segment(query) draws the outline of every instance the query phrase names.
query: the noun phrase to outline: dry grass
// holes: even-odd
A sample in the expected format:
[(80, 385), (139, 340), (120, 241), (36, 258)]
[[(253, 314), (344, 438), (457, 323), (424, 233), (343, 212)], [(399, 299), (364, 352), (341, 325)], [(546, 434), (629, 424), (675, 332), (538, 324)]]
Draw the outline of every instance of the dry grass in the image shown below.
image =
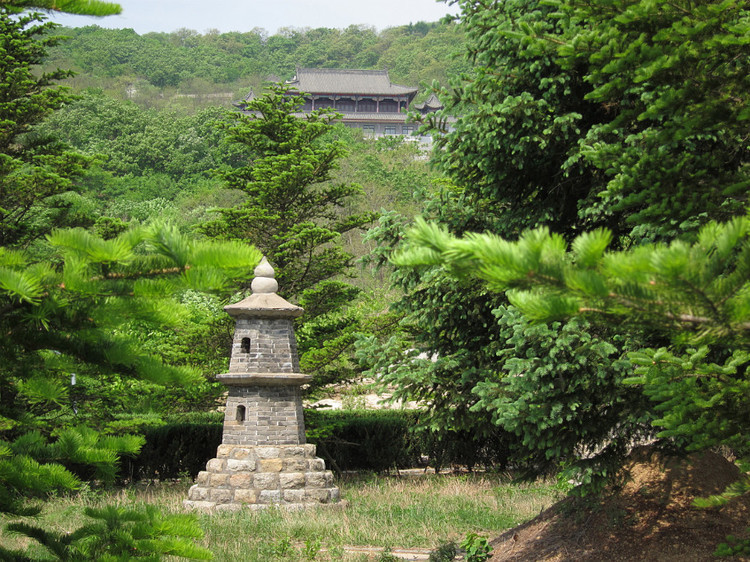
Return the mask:
[[(511, 484), (507, 475), (425, 475), (417, 477), (351, 476), (338, 481), (344, 499), (348, 501), (346, 509), (323, 507), (298, 512), (270, 509), (259, 512), (224, 513), (198, 516), (205, 533), (203, 544), (212, 550), (217, 561), (246, 562), (280, 560), (367, 560), (363, 555), (349, 556), (343, 554), (343, 546), (419, 547), (430, 548), (449, 540), (459, 541), (469, 531), (491, 536), (531, 518), (556, 501), (561, 495), (549, 483)], [(113, 503), (129, 506), (146, 503), (158, 505), (165, 511), (182, 511), (181, 502), (187, 495), (188, 482), (154, 485), (141, 485), (108, 493), (85, 492), (79, 496), (55, 499), (47, 505), (41, 524), (61, 531), (68, 531), (83, 524), (82, 507)], [(16, 540), (3, 535), (3, 542)]]

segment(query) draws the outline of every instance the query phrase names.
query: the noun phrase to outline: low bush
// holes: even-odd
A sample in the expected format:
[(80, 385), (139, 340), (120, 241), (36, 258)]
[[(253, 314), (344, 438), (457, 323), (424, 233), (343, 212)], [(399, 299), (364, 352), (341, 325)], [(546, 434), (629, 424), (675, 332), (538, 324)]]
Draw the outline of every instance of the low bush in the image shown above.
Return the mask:
[[(327, 466), (337, 472), (358, 470), (384, 472), (396, 469), (431, 466), (437, 469), (458, 465), (470, 468), (481, 467), (504, 468), (507, 459), (508, 441), (506, 434), (498, 430), (488, 437), (479, 438), (466, 432), (432, 432), (418, 429), (419, 411), (391, 410), (357, 410), (353, 411), (309, 409), (305, 413), (307, 441), (317, 445), (317, 454), (326, 461)], [(206, 462), (215, 456), (217, 447), (221, 443), (223, 413), (197, 413), (166, 418), (166, 425), (144, 428), (145, 444), (137, 457), (122, 459), (121, 478), (129, 480), (195, 477), (199, 471), (204, 470)]]

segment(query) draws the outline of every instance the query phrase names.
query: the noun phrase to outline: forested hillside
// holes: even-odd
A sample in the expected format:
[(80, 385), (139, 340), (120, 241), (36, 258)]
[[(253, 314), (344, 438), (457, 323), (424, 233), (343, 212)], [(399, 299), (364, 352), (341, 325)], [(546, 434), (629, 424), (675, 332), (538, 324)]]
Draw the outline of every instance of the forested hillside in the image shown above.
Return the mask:
[[(420, 81), (444, 80), (464, 64), (449, 55), (460, 46), (460, 34), (453, 24), (421, 24), (376, 32), (368, 28), (292, 30), (270, 37), (261, 32), (200, 35), (186, 30), (140, 36), (130, 30), (111, 30), (94, 27), (53, 30), (70, 38), (52, 46), (44, 67), (73, 69), (76, 75), (65, 82), (75, 94), (36, 128), (36, 134), (60, 140), (88, 160), (67, 191), (45, 213), (49, 227), (79, 227), (108, 239), (136, 226), (167, 222), (186, 235), (200, 237), (206, 225), (252, 201), (244, 195), (242, 185), (224, 181), (228, 174), (245, 166), (254, 153), (240, 143), (231, 141), (228, 132), (235, 109), (230, 104), (253, 88), (260, 95), (271, 79), (291, 78), (296, 65), (390, 68), (392, 80), (416, 85)], [(430, 168), (427, 156), (415, 145), (396, 138), (367, 141), (360, 132), (331, 123), (315, 142), (319, 147), (340, 146), (330, 171), (330, 185), (352, 184), (351, 193), (331, 210), (340, 222), (354, 216), (369, 217), (357, 228), (347, 228), (328, 239), (329, 233), (319, 233), (315, 245), (342, 245), (341, 266), (331, 270), (320, 297), (295, 291), (285, 294), (310, 310), (307, 320), (318, 314), (319, 322), (297, 327), (304, 366), (322, 382), (355, 376), (358, 369), (350, 355), (355, 332), (371, 329), (361, 325), (369, 315), (388, 308), (382, 292), (384, 274), (351, 266), (372, 248), (361, 236), (379, 215), (396, 211), (411, 215), (419, 207), (415, 201), (436, 190), (440, 175)], [(231, 295), (207, 296), (184, 294), (192, 315), (178, 339), (172, 331), (153, 331), (145, 347), (173, 364), (190, 365), (210, 379), (224, 368), (230, 327), (220, 305)], [(211, 407), (218, 385), (193, 386), (189, 394), (165, 395), (155, 388), (141, 389), (127, 409)], [(243, 239), (242, 228), (214, 227), (211, 234), (227, 239)], [(300, 235), (284, 230), (251, 242), (268, 254), (263, 241)], [(261, 212), (291, 216), (301, 209), (286, 207), (281, 209), (265, 208)], [(347, 289), (331, 283), (344, 280), (353, 285)], [(296, 276), (292, 266), (280, 275)], [(312, 189), (325, 189), (326, 182), (318, 182)]]
[(66, 83), (77, 89), (100, 87), (112, 96), (129, 98), (149, 105), (162, 104), (176, 94), (223, 94), (244, 95), (251, 88), (258, 89), (266, 79), (290, 79), (296, 67), (389, 69), (392, 82), (416, 86), (436, 79), (443, 83), (467, 68), (465, 60), (454, 56), (463, 42), (463, 34), (455, 24), (419, 22), (413, 25), (389, 28), (379, 32), (367, 26), (351, 26), (346, 29), (282, 29), (278, 34), (270, 35), (264, 30), (256, 28), (243, 33), (199, 33), (184, 28), (171, 33), (149, 33), (141, 36), (129, 29), (113, 30), (92, 26), (58, 31), (70, 39), (51, 49), (46, 66), (71, 69), (78, 75)]

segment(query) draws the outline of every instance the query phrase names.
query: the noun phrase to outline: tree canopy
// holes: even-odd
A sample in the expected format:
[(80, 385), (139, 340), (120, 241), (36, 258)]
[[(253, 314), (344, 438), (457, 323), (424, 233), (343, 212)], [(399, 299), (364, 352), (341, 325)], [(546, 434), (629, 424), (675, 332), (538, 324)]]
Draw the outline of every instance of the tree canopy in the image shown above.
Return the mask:
[[(439, 134), (434, 161), (454, 182), (425, 205), (423, 215), (437, 224), (419, 226), (406, 254), (397, 254), (395, 283), (406, 292), (394, 309), (403, 313), (401, 336), (379, 343), (371, 338), (362, 341), (362, 358), (404, 397), (427, 401), (436, 426), (470, 427), (480, 433), (495, 424), (515, 434), (517, 462), (538, 470), (568, 466), (583, 485), (612, 474), (632, 441), (658, 433), (652, 427), (665, 421), (665, 411), (650, 399), (664, 390), (668, 369), (654, 391), (632, 383), (643, 372), (646, 350), (666, 349), (680, 365), (689, 365), (691, 352), (730, 373), (732, 392), (743, 388), (743, 358), (733, 355), (732, 338), (717, 338), (709, 351), (670, 346), (669, 335), (647, 322), (602, 322), (579, 311), (639, 298), (634, 278), (638, 262), (668, 269), (695, 258), (695, 275), (717, 284), (689, 288), (690, 276), (675, 284), (669, 296), (694, 300), (694, 308), (671, 310), (672, 322), (681, 315), (718, 319), (697, 329), (736, 330), (728, 310), (711, 310), (710, 291), (729, 308), (745, 290), (741, 247), (728, 250), (728, 270), (717, 263), (727, 243), (716, 242), (708, 260), (700, 261), (700, 246), (713, 235), (729, 239), (740, 223), (729, 223), (721, 236), (715, 222), (745, 214), (748, 174), (747, 119), (748, 34), (747, 3), (627, 2), (460, 2), (459, 24), (467, 35), (466, 55), (474, 68), (439, 92), (448, 109), (426, 120), (426, 130)], [(408, 222), (391, 217), (372, 233), (383, 244), (378, 254), (387, 259), (401, 244)], [(602, 263), (618, 267), (622, 285), (604, 277), (596, 264), (607, 248)], [(529, 291), (487, 292), (516, 283)], [(444, 114), (458, 115), (450, 130), (444, 130)], [(660, 434), (678, 446), (687, 443), (670, 432)], [(483, 239), (481, 259), (468, 248)], [(572, 257), (561, 260), (566, 244), (572, 244)], [(646, 245), (652, 242), (671, 243), (668, 250)], [(647, 244), (632, 254), (611, 253)], [(472, 274), (488, 281), (478, 285)], [(533, 283), (547, 286), (540, 294)]]

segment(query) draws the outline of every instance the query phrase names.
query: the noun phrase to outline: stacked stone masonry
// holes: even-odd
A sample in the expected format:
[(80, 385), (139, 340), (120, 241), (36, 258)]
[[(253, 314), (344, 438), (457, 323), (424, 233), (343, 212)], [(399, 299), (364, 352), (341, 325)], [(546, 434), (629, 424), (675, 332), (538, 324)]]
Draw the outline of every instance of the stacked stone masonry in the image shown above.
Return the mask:
[(296, 445), (305, 443), (303, 411), (300, 386), (230, 386), (227, 399), (222, 444), (247, 446), (260, 445)]
[(218, 449), (216, 458), (209, 461), (205, 470), (199, 473), (195, 484), (189, 490), (188, 499), (184, 502), (186, 507), (206, 511), (235, 511), (245, 506), (255, 510), (274, 505), (293, 507), (334, 503), (340, 501), (340, 491), (334, 486), (332, 472), (325, 469), (325, 461), (315, 456), (315, 445), (269, 446), (245, 447), (227, 444), (221, 444)]
[(292, 322), (287, 318), (238, 318), (232, 346), (229, 373), (294, 373), (299, 372), (298, 355)]

